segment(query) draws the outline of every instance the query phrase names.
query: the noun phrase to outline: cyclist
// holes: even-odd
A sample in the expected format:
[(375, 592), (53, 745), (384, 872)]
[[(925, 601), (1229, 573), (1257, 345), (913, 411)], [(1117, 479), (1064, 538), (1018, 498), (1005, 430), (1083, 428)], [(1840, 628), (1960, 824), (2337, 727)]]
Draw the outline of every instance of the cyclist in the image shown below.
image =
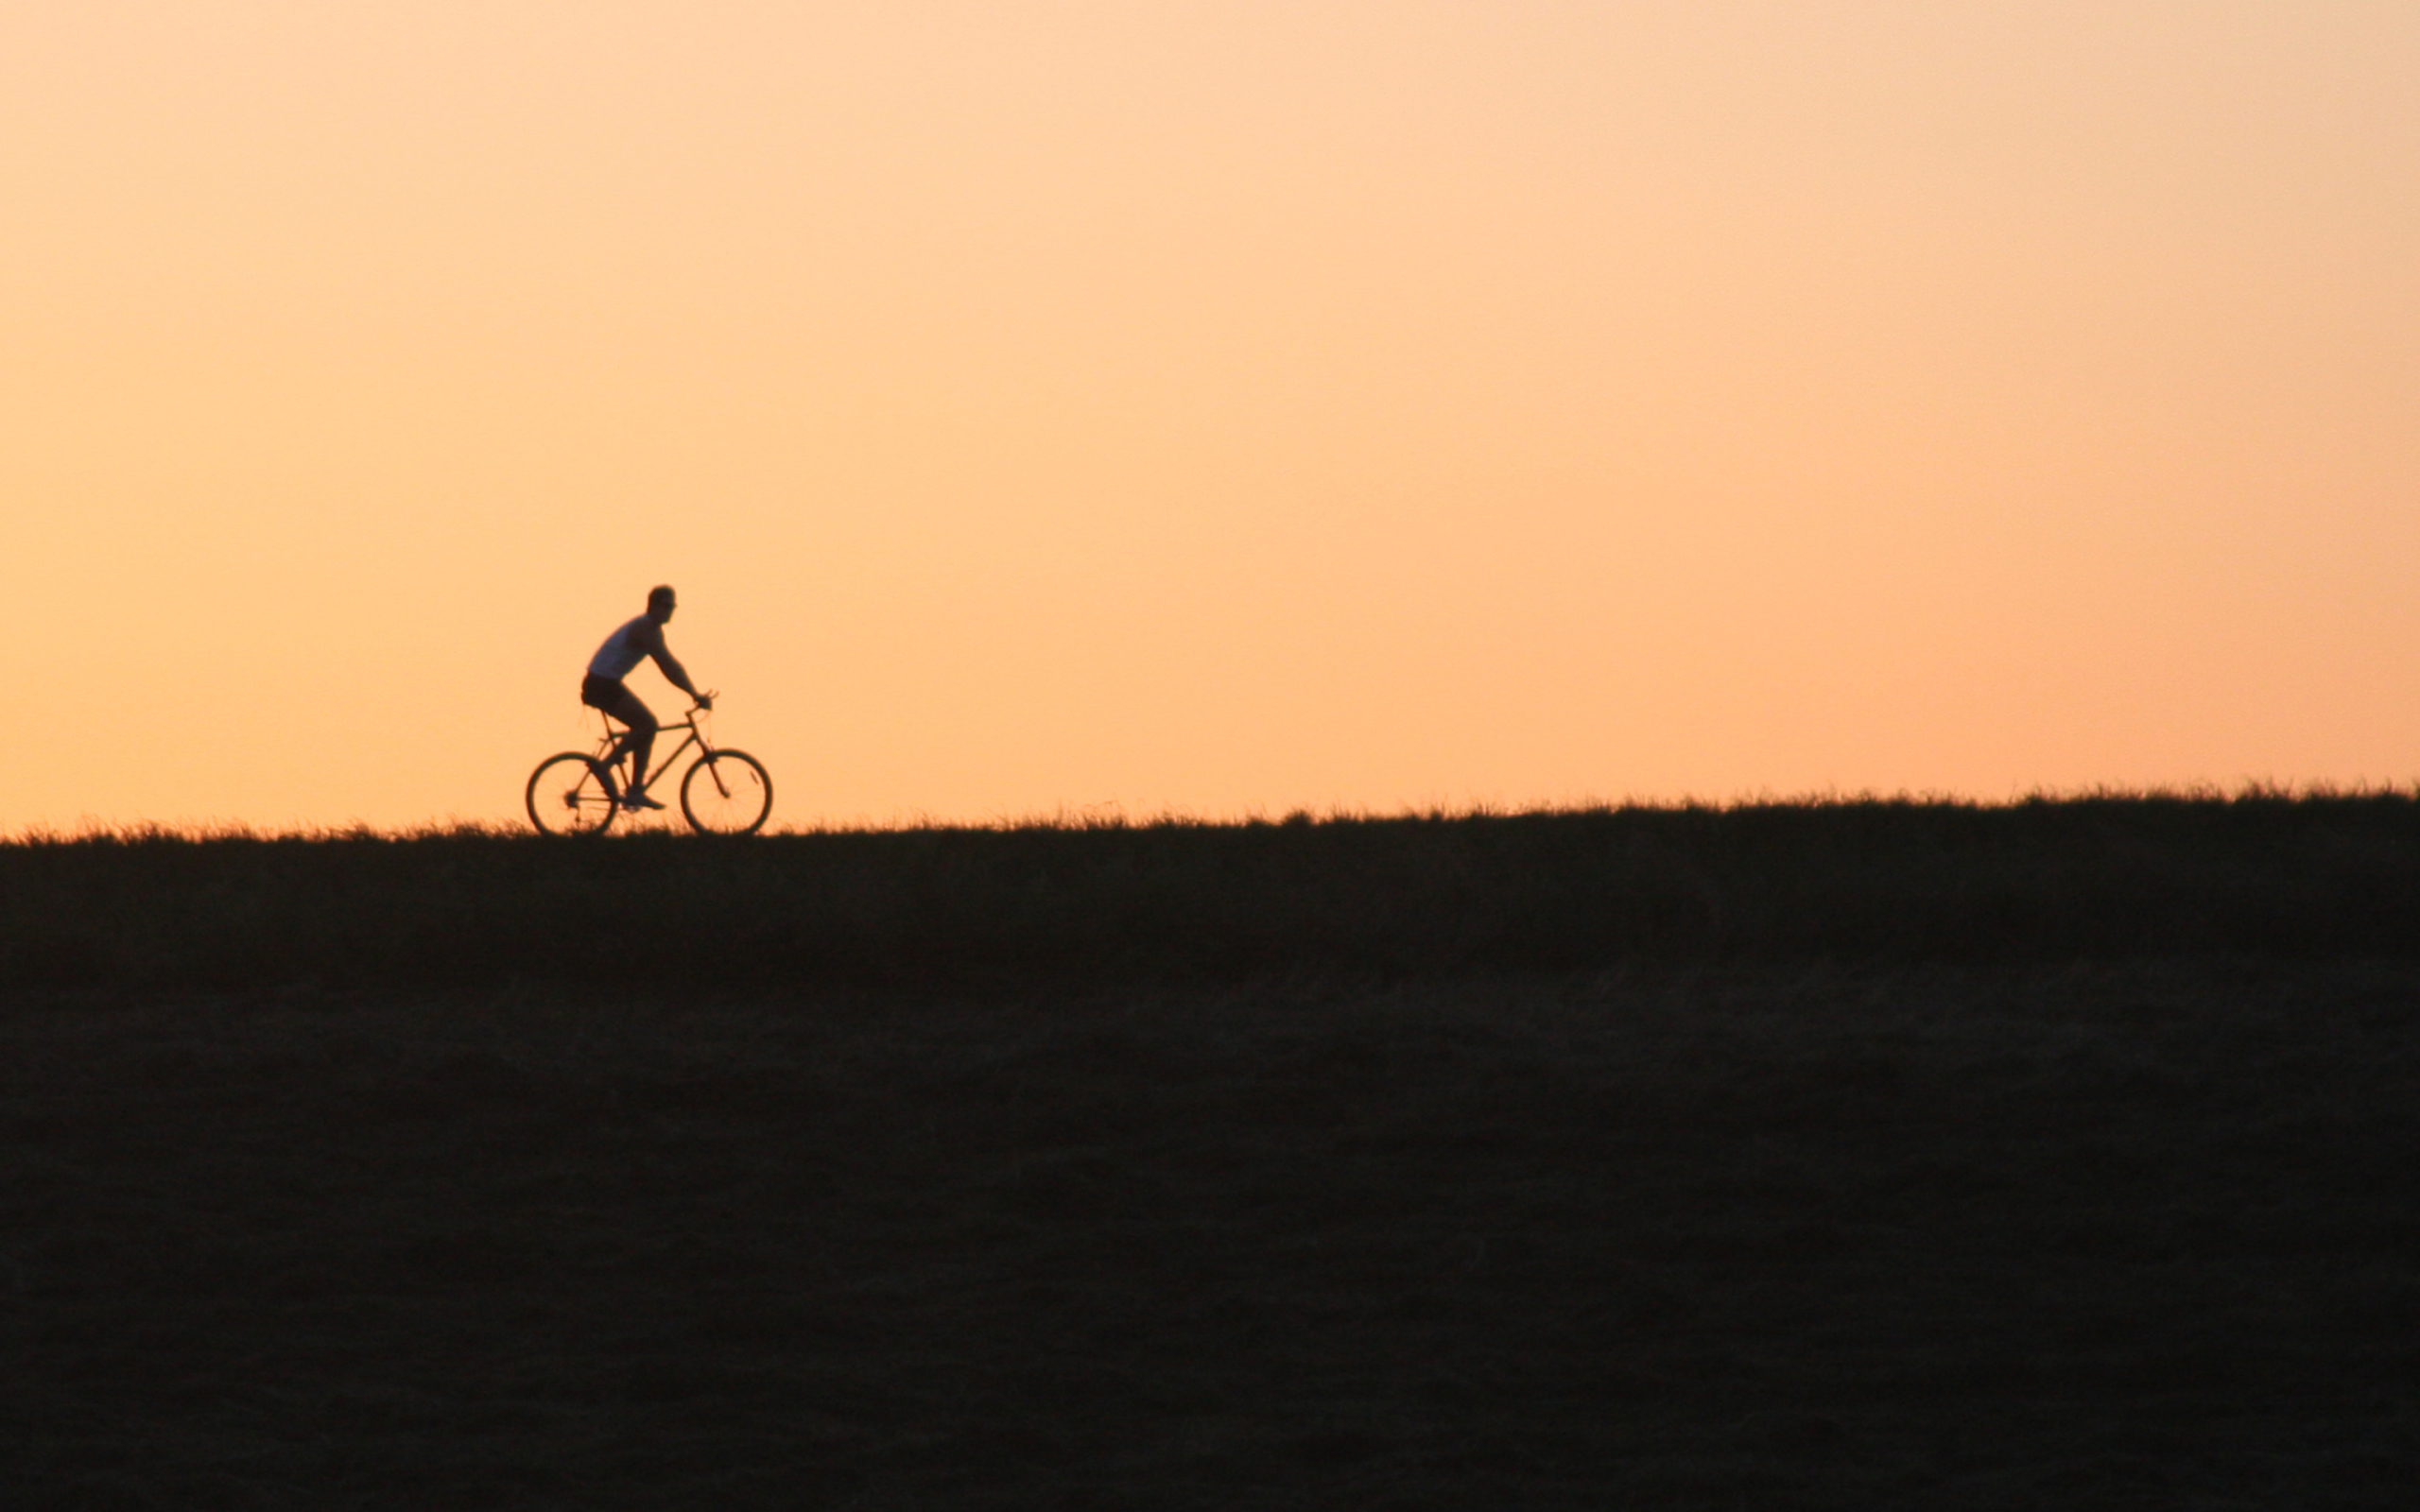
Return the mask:
[(650, 710), (627, 686), (624, 679), (644, 660), (652, 659), (666, 679), (703, 707), (711, 708), (711, 698), (699, 691), (666, 644), (662, 627), (673, 615), (677, 604), (672, 587), (661, 584), (649, 592), (645, 614), (628, 621), (610, 635), (593, 658), (581, 686), (581, 701), (623, 722), (629, 728), (608, 759), (609, 769), (627, 750), (635, 756), (631, 790), (616, 797), (622, 807), (659, 810), (665, 806), (643, 792), (648, 764), (659, 724)]

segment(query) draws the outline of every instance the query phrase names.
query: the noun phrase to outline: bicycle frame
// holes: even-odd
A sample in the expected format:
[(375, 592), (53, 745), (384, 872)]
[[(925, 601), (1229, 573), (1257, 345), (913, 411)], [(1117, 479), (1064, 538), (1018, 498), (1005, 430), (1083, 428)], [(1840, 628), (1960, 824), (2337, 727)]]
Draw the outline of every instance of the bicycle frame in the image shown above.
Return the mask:
[[(634, 789), (626, 786), (625, 791), (644, 792), (667, 772), (681, 756), (694, 746), (704, 755), (711, 755), (713, 750), (705, 730), (700, 725), (698, 716), (703, 710), (693, 706), (682, 722), (658, 726), (657, 736), (659, 744), (675, 730), (685, 730), (684, 739), (662, 758), (651, 773), (645, 774)], [(619, 724), (612, 715), (598, 712), (607, 729), (599, 743), (596, 760), (618, 774), (624, 758), (615, 748), (629, 732), (629, 726)]]

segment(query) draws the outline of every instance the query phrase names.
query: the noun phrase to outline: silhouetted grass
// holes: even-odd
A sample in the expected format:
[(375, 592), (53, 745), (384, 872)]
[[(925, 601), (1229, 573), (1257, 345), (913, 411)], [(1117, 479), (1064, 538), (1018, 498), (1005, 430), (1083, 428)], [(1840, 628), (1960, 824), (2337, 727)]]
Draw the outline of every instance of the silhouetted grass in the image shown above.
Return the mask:
[(2402, 1507), (2420, 1470), (2420, 952), (2412, 795), (2086, 798), (2002, 807), (1872, 802), (1219, 825), (1066, 826), (561, 842), (475, 833), (270, 838), (145, 833), (0, 845), (0, 1508), (1469, 1508)]
[(2295, 796), (2256, 791), (2236, 796), (2119, 796), (1984, 805), (1884, 800), (1221, 824), (1182, 822), (819, 833), (721, 842), (659, 833), (569, 843), (493, 832), (261, 837), (140, 832), (0, 845), (0, 985), (66, 988), (488, 984), (929, 987), (1245, 980), (1304, 972), (1385, 979), (1464, 973), (1803, 960), (1974, 962), (2229, 953), (2291, 956), (2420, 954), (2420, 803), (2408, 792)]

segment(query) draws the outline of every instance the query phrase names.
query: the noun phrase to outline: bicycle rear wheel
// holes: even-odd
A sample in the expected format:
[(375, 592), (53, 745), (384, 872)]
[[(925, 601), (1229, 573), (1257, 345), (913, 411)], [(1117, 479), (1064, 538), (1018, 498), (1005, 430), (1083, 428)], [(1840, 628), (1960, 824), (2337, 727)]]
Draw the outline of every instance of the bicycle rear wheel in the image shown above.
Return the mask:
[(683, 775), (681, 789), (682, 810), (693, 828), (702, 833), (740, 835), (755, 833), (769, 816), (772, 795), (771, 782), (762, 764), (745, 753), (731, 749), (718, 749), (700, 757)]
[(602, 765), (585, 753), (565, 752), (547, 758), (531, 773), (524, 799), (531, 821), (540, 832), (552, 835), (586, 835), (600, 833), (612, 823), (618, 806), (606, 782)]

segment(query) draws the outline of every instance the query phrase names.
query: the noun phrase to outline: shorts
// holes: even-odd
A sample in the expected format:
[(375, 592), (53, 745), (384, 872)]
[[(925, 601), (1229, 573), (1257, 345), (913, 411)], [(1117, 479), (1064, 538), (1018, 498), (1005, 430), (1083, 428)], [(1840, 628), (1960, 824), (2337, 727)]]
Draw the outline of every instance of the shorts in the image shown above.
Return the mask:
[(591, 674), (584, 676), (579, 696), (583, 704), (599, 710), (635, 730), (652, 731), (659, 727), (650, 710), (619, 679)]

